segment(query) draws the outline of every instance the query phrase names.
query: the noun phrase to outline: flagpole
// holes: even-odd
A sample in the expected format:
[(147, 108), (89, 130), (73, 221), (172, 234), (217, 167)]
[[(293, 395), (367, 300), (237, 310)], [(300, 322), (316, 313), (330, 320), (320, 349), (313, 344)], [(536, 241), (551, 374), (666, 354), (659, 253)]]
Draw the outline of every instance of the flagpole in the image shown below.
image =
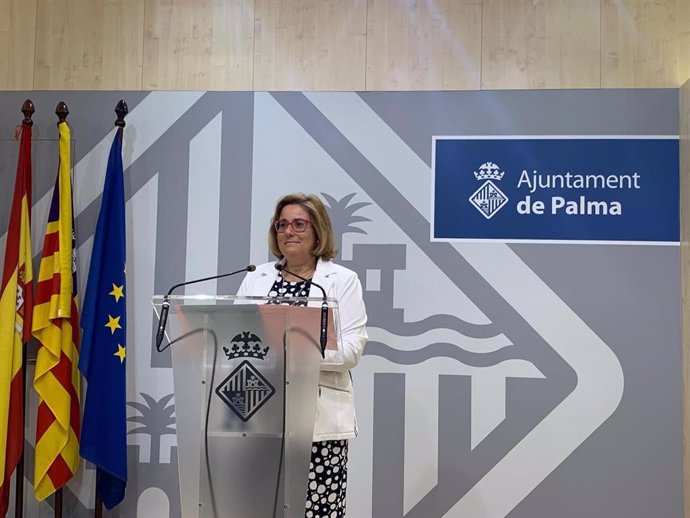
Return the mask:
[(56, 491), (55, 496), (55, 503), (54, 514), (55, 518), (62, 518), (63, 495), (63, 490), (61, 488)]
[[(58, 488), (55, 493), (55, 497), (54, 518), (62, 518), (63, 496), (63, 488)], [(69, 114), (69, 110), (65, 102), (60, 101), (56, 107), (55, 113), (58, 118), (58, 127), (61, 123), (66, 122), (66, 119)]]
[[(24, 466), (25, 460), (23, 448), (16, 470), (15, 481), (15, 518), (23, 518), (24, 483)], [(26, 391), (27, 369), (27, 348), (26, 345), (22, 348), (22, 377), (23, 385), (22, 396), (22, 419), (23, 417), (22, 429), (25, 429), (26, 415)], [(22, 123), (23, 126), (33, 126), (32, 116), (35, 111), (34, 105), (30, 99), (26, 99), (22, 106), (21, 110), (24, 116)]]

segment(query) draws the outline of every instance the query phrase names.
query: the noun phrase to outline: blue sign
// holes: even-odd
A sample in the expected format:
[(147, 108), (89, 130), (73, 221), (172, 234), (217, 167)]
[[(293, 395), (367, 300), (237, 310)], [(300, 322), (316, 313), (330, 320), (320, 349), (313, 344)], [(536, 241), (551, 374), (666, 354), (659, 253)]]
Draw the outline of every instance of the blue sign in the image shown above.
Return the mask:
[(656, 242), (678, 242), (680, 230), (679, 179), (679, 140), (672, 137), (538, 138), (488, 138), (438, 137), (434, 139), (434, 170), (432, 238), (436, 240), (550, 240)]

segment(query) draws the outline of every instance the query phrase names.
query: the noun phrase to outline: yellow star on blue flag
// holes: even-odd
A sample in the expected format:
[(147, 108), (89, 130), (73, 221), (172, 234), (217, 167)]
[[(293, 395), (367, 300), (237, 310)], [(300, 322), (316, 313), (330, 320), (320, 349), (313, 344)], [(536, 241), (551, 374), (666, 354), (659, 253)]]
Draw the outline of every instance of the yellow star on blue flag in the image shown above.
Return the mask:
[(117, 329), (121, 329), (122, 328), (119, 323), (121, 316), (115, 317), (110, 316), (112, 315), (108, 315), (108, 323), (105, 324), (105, 328), (106, 327), (110, 328), (111, 332), (111, 334), (114, 334)]
[(118, 349), (119, 350), (112, 355), (119, 357), (120, 361), (120, 363), (123, 363), (125, 359), (126, 355), (126, 349), (119, 344), (117, 345)]
[(115, 301), (118, 302), (120, 298), (124, 297), (124, 292), (123, 294), (124, 286), (125, 285), (117, 286), (117, 285), (113, 283), (112, 286), (112, 291), (108, 293), (115, 297)]

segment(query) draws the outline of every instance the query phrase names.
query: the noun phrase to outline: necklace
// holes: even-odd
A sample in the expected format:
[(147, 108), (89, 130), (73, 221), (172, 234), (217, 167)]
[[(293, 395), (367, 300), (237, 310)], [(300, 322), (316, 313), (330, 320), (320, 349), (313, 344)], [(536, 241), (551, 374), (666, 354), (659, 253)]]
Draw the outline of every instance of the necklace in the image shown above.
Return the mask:
[[(284, 271), (281, 272), (281, 275), (284, 279), (286, 274), (294, 278), (299, 281), (306, 279), (311, 280), (315, 271), (315, 266), (300, 271), (296, 269), (294, 271), (291, 267), (286, 266)], [(303, 277), (304, 279), (299, 278)]]
[(281, 278), (289, 282), (294, 282), (287, 279), (286, 280), (286, 276), (294, 278), (295, 281), (303, 281), (305, 280), (310, 281), (315, 271), (313, 268), (304, 272), (296, 272), (292, 273), (285, 271), (281, 273)]

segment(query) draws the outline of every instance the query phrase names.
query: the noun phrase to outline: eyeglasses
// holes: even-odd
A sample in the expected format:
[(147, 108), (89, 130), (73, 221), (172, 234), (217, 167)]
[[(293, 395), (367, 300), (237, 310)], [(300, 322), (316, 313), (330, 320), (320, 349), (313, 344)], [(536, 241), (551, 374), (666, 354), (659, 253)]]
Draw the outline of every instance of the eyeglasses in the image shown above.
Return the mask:
[(292, 226), (293, 231), (299, 233), (304, 232), (307, 228), (311, 221), (305, 219), (297, 218), (295, 220), (289, 221), (285, 219), (278, 220), (274, 222), (274, 227), (277, 232), (280, 233), (286, 232), (289, 226)]

